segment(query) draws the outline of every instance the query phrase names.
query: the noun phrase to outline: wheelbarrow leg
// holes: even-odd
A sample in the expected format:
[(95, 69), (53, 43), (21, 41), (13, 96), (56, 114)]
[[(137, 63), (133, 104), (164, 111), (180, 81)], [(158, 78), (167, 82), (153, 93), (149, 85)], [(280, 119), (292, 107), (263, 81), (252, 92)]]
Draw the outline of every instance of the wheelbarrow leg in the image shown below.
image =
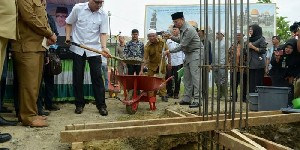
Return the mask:
[[(136, 102), (130, 105), (126, 105), (126, 109), (129, 114), (135, 114), (137, 110), (139, 101)], [(137, 79), (134, 79), (134, 84), (133, 95), (133, 99), (136, 99), (138, 97), (137, 94)]]
[(149, 100), (150, 110), (156, 110), (156, 104), (155, 106), (156, 101), (156, 97), (149, 97)]
[(147, 94), (148, 99), (150, 107), (150, 110), (156, 110), (156, 104), (155, 106), (156, 100), (156, 93), (153, 91), (148, 91)]

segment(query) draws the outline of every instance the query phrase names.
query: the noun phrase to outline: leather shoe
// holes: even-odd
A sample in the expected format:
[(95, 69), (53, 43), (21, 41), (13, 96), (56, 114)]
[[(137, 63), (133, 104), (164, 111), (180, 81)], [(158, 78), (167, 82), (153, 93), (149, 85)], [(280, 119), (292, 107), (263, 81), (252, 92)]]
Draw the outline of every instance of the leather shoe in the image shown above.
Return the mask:
[(1, 113), (11, 113), (14, 112), (6, 107), (1, 107), (0, 112)]
[(189, 105), (189, 108), (197, 108), (201, 105), (197, 102), (193, 102), (193, 103)]
[(7, 148), (0, 148), (0, 150), (10, 150)]
[(61, 109), (56, 105), (53, 104), (53, 105), (49, 107), (45, 107), (45, 109), (51, 111), (56, 111)]
[(181, 105), (190, 105), (192, 103), (188, 102), (182, 100), (178, 103)]
[(81, 114), (83, 111), (83, 107), (76, 107), (75, 112), (77, 114)]
[(162, 96), (161, 99), (163, 102), (168, 102), (168, 100), (167, 96)]
[(8, 133), (2, 133), (4, 134), (0, 134), (0, 143), (3, 143), (8, 141), (13, 137)]
[(15, 126), (19, 123), (16, 121), (10, 121), (6, 120), (0, 116), (0, 126)]
[(47, 127), (48, 125), (45, 120), (37, 119), (35, 119), (35, 120), (31, 122), (30, 127)]
[(47, 111), (40, 110), (39, 112), (38, 110), (38, 115), (41, 116), (49, 116), (50, 114), (50, 112), (45, 112)]
[(106, 108), (100, 108), (99, 111), (100, 115), (103, 116), (107, 116), (108, 114), (108, 110), (107, 112)]

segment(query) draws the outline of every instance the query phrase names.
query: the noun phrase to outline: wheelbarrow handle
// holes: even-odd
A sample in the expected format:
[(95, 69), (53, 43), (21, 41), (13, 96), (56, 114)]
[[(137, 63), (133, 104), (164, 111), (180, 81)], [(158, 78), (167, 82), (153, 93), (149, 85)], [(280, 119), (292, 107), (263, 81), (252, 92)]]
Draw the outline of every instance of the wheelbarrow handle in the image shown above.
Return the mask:
[[(99, 54), (104, 56), (107, 54), (105, 52), (97, 50), (97, 49), (89, 47), (85, 45), (76, 43), (77, 42), (70, 42), (72, 45), (85, 49)], [(111, 58), (115, 59), (120, 60), (122, 61), (123, 59), (119, 57), (113, 56), (111, 54)]]
[(169, 81), (175, 77), (173, 76), (170, 77), (162, 83), (161, 83), (157, 89), (154, 90), (159, 90), (160, 89)]

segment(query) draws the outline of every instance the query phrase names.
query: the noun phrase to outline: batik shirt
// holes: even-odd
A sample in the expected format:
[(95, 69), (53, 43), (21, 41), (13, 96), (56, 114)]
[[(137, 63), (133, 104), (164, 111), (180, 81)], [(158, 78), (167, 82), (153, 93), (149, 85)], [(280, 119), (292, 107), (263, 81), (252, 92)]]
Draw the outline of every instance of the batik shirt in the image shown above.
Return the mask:
[(124, 54), (125, 58), (134, 58), (139, 57), (137, 58), (143, 59), (144, 53), (144, 44), (140, 41), (135, 42), (131, 40), (132, 41), (127, 42), (125, 47), (124, 50)]

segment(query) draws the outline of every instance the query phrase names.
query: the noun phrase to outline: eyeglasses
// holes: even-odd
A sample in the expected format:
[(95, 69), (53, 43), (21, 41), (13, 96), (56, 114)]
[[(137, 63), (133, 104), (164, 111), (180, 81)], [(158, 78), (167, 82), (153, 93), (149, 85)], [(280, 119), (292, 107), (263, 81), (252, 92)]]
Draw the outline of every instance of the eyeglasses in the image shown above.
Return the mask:
[(93, 3), (100, 4), (104, 3), (104, 1), (100, 1), (92, 0), (95, 2)]

